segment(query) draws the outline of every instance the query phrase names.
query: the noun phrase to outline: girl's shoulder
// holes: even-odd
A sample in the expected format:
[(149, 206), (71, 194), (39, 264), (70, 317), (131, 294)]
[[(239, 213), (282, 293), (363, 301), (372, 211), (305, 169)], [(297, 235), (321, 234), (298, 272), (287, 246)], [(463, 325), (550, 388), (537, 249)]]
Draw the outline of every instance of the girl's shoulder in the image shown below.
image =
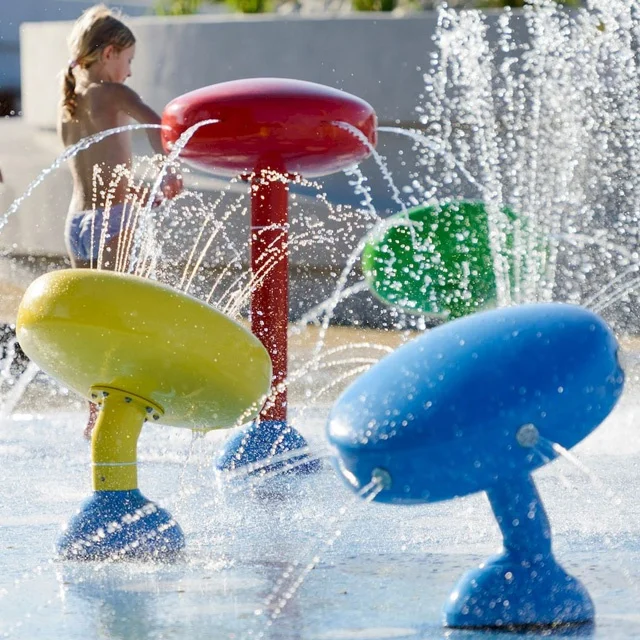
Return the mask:
[(94, 83), (88, 86), (85, 90), (85, 97), (94, 108), (109, 109), (117, 109), (125, 108), (130, 100), (132, 95), (137, 96), (134, 91), (122, 83), (107, 82), (101, 83)]
[(86, 98), (93, 99), (101, 99), (117, 92), (118, 83), (102, 82), (100, 83), (92, 83), (88, 85), (83, 89), (82, 93)]
[(113, 113), (119, 111), (122, 107), (122, 101), (120, 85), (117, 83), (104, 82), (106, 83), (93, 83), (87, 86), (83, 92), (83, 98), (88, 112), (94, 115), (100, 114)]

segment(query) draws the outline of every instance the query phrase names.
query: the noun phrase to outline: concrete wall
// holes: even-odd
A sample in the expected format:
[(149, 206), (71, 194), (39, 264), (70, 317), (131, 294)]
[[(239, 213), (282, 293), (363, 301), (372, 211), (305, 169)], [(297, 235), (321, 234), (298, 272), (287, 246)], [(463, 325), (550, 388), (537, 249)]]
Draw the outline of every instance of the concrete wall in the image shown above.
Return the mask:
[[(427, 12), (403, 18), (385, 14), (369, 16), (354, 15), (338, 19), (267, 16), (200, 16), (177, 18), (138, 18), (129, 20), (138, 40), (137, 52), (131, 84), (157, 110), (179, 94), (210, 84), (241, 78), (274, 76), (313, 81), (342, 89), (365, 99), (375, 107), (382, 122), (413, 122), (422, 86), (420, 67), (426, 67), (433, 44), (431, 40), (435, 25), (435, 14)], [(23, 109), (27, 124), (54, 129), (58, 91), (57, 75), (68, 59), (65, 42), (70, 23), (24, 24), (21, 29), (22, 57)]]
[[(20, 25), (26, 22), (66, 20), (74, 20), (82, 11), (96, 3), (91, 0), (0, 0), (0, 90), (6, 91), (11, 90), (18, 92), (20, 88)], [(130, 0), (117, 3), (127, 15), (135, 16), (150, 12), (154, 0)]]

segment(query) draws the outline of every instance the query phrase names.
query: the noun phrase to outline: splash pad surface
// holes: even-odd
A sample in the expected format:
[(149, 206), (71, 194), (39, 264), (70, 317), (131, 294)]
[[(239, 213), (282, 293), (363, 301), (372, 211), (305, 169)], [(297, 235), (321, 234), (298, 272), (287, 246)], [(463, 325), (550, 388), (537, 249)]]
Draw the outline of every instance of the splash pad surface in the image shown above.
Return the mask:
[[(180, 521), (187, 538), (187, 559), (174, 565), (110, 564), (84, 565), (52, 561), (51, 543), (59, 527), (86, 491), (87, 443), (82, 440), (83, 413), (40, 416), (17, 414), (0, 439), (0, 458), (4, 500), (0, 506), (0, 537), (3, 549), (3, 570), (0, 580), (1, 632), (12, 638), (46, 637), (73, 640), (89, 637), (134, 638), (244, 638), (262, 637), (280, 640), (384, 640), (389, 638), (490, 640), (506, 635), (441, 629), (441, 604), (462, 571), (480, 562), (500, 545), (499, 533), (485, 498), (477, 495), (451, 502), (408, 508), (363, 503), (346, 490), (327, 464), (315, 477), (290, 477), (250, 488), (243, 480), (237, 493), (216, 483), (207, 456), (220, 444), (217, 432), (191, 443), (188, 432), (149, 425), (140, 439), (140, 475)], [(622, 400), (612, 417), (573, 451), (601, 482), (600, 488), (567, 461), (557, 461), (534, 475), (550, 515), (557, 558), (587, 586), (597, 607), (596, 628), (574, 631), (573, 637), (621, 640), (640, 634), (636, 603), (640, 583), (637, 503), (627, 490), (628, 480), (640, 458), (640, 438), (628, 432), (639, 411), (636, 389)], [(281, 597), (315, 556), (321, 558), (272, 625), (268, 626), (265, 603), (291, 564), (299, 562), (279, 593)], [(307, 413), (301, 430), (313, 449), (322, 446), (327, 406)], [(331, 546), (327, 545), (339, 528), (342, 533)], [(52, 477), (57, 480), (56, 492), (50, 491)], [(301, 415), (294, 403), (293, 422)]]

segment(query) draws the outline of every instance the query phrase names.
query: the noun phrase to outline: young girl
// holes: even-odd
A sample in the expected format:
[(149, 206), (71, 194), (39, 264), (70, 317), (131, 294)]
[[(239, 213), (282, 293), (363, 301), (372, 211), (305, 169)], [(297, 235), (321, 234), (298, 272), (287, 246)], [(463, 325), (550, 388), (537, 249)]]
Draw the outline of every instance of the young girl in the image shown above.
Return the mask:
[[(89, 136), (113, 128), (129, 124), (131, 119), (143, 124), (161, 124), (160, 116), (142, 101), (138, 95), (123, 84), (131, 75), (131, 66), (135, 53), (135, 37), (129, 28), (103, 4), (88, 9), (76, 22), (68, 39), (71, 57), (63, 79), (63, 93), (59, 121), (59, 132), (66, 148)], [(135, 218), (135, 206), (143, 206), (145, 197), (130, 181), (132, 158), (131, 140), (128, 132), (111, 135), (80, 152), (70, 161), (73, 178), (73, 192), (66, 223), (65, 241), (74, 267), (97, 267), (102, 247), (101, 268), (114, 269), (119, 266), (126, 267), (126, 250), (130, 243), (130, 226)], [(181, 190), (182, 184), (178, 175), (172, 172), (165, 178), (162, 189), (165, 197), (173, 197)], [(155, 153), (163, 154), (159, 129), (147, 129), (148, 137)], [(95, 405), (91, 405), (90, 416), (84, 435), (89, 437), (96, 417)]]
[[(131, 30), (105, 5), (100, 4), (89, 9), (76, 21), (68, 40), (71, 57), (63, 79), (63, 93), (59, 121), (59, 130), (64, 146), (68, 147), (91, 135), (130, 123), (131, 119), (143, 124), (160, 124), (161, 120), (158, 114), (143, 102), (138, 94), (123, 84), (131, 75), (131, 66), (135, 53), (135, 38)], [(65, 241), (74, 267), (97, 266), (102, 247), (101, 268), (112, 269), (127, 263), (125, 253), (130, 243), (130, 228), (135, 218), (135, 207), (144, 206), (145, 194), (131, 182), (132, 151), (130, 134), (126, 132), (111, 135), (80, 152), (72, 159), (73, 193), (66, 222)], [(178, 175), (170, 171), (163, 182), (162, 191), (166, 197), (173, 197), (181, 190), (182, 184)], [(159, 129), (147, 129), (148, 138), (155, 152), (164, 155)]]

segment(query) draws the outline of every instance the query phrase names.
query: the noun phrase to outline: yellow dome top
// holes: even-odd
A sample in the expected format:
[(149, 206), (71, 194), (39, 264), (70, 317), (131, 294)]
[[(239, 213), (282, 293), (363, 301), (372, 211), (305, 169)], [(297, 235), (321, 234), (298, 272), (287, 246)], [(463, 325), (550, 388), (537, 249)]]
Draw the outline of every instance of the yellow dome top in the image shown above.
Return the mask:
[(20, 305), (17, 321), (17, 336), (23, 351), (44, 371), (87, 398), (91, 398), (91, 387), (106, 387), (122, 390), (153, 402), (163, 410), (160, 423), (197, 429), (227, 428), (252, 420), (259, 412), (271, 384), (271, 361), (262, 343), (244, 327), (210, 306), (188, 295), (154, 281), (126, 274), (94, 270), (74, 269), (51, 272), (40, 277), (29, 286)]

